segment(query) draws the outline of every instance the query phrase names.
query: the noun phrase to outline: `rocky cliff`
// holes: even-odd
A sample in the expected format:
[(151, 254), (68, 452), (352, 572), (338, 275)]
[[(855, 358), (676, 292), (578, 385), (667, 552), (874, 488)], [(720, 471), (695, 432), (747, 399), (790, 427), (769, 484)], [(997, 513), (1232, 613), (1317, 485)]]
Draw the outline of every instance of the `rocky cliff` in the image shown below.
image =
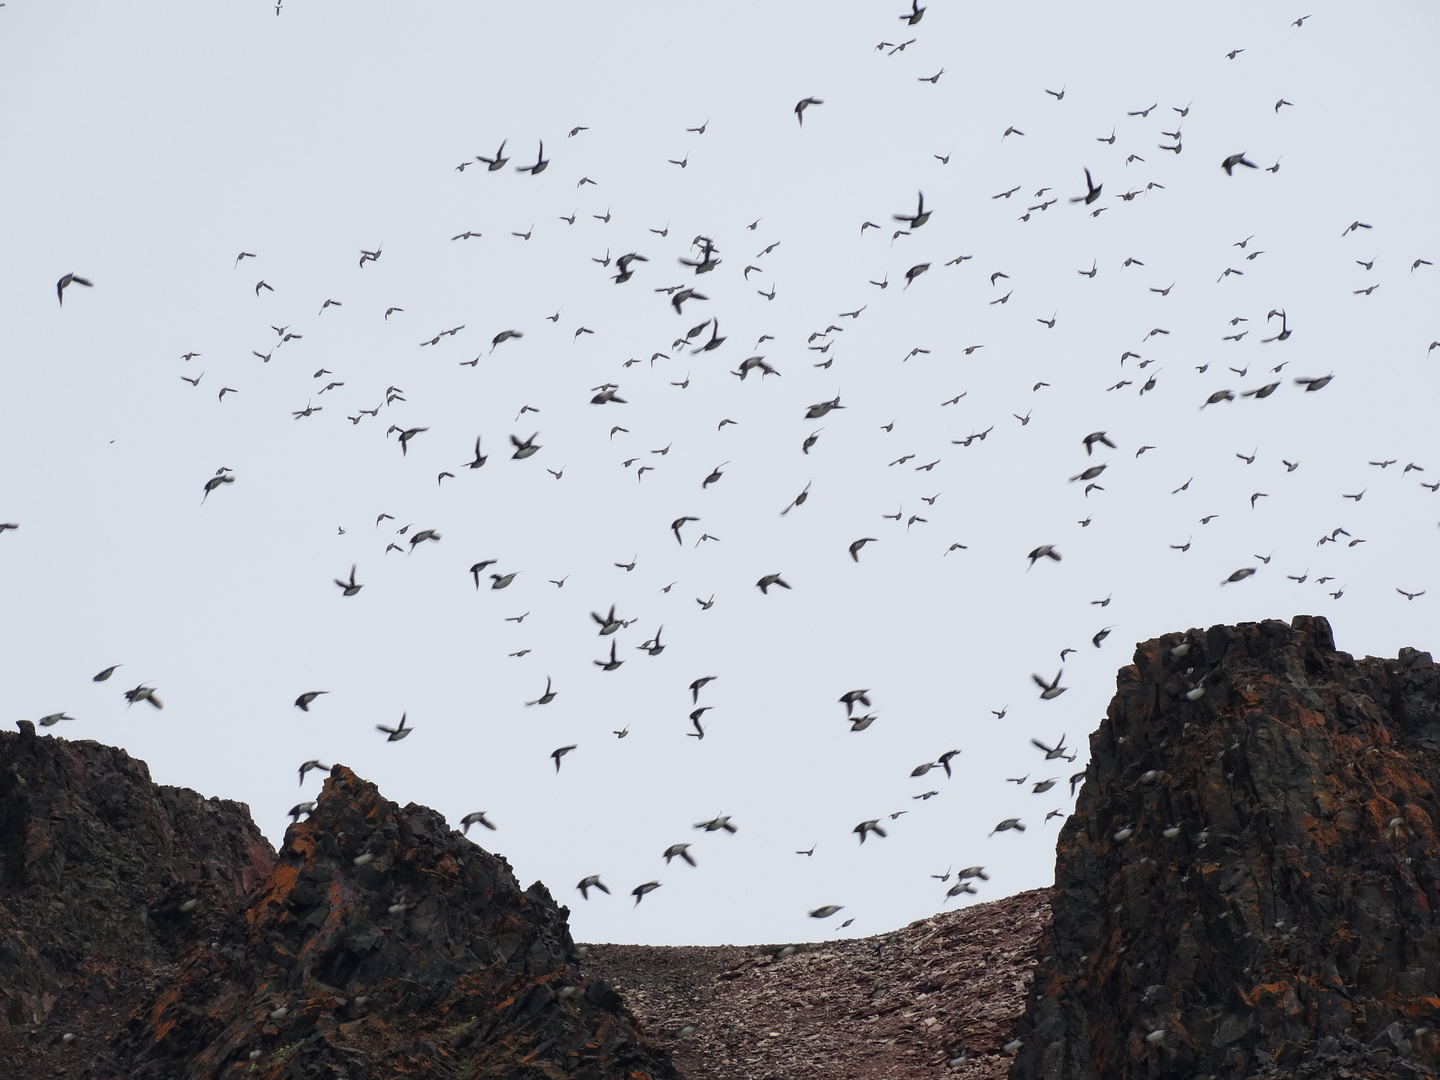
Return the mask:
[(1272, 621), (1173, 634), (1143, 644), (1118, 678), (1118, 691), (1091, 742), (1087, 782), (1059, 840), (1052, 926), (1046, 933), (1012, 1078), (1055, 1080), (1281, 1076), (1415, 1076), (1435, 1073), (1440, 1000), (1440, 862), (1435, 786), (1440, 779), (1440, 671), (1427, 654), (1403, 649), (1398, 659), (1356, 659), (1337, 651), (1324, 618), (1299, 617), (1290, 625)]
[(410, 1075), (528, 1080), (666, 1080), (676, 1076), (667, 1052), (644, 1040), (612, 988), (579, 970), (565, 914), (539, 883), (522, 892), (506, 862), (460, 837), (432, 809), (396, 805), (341, 765), (334, 769), (310, 818), (291, 827), (277, 856), (255, 828), (244, 806), (152, 784), (144, 765), (100, 744), (37, 737), (25, 728), (0, 737), (0, 1072), (9, 1080), (65, 1075), (110, 1080), (314, 1077), (354, 1080)]

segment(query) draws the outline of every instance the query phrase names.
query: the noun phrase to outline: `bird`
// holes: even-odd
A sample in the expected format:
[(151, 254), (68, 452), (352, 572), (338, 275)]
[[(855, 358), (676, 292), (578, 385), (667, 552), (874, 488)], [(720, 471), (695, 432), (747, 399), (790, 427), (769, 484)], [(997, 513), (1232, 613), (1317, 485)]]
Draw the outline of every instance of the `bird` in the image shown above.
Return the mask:
[(328, 693), (328, 691), (309, 691), (302, 693), (295, 701), (293, 705), (303, 711), (309, 712), (309, 706), (315, 701), (318, 696)]
[(571, 744), (557, 748), (549, 755), (554, 761), (556, 771), (557, 775), (561, 766), (561, 759), (567, 754), (577, 748), (577, 744)]
[(989, 835), (992, 836), (997, 832), (1013, 830), (1022, 832), (1025, 831), (1025, 827), (1018, 818), (1007, 818), (998, 823)]
[(331, 767), (320, 763), (318, 759), (312, 759), (303, 763), (299, 768), (299, 773), (300, 785), (303, 786), (304, 781), (308, 772), (313, 770), (330, 771)]
[(1097, 442), (1110, 448), (1114, 449), (1118, 448), (1114, 443), (1109, 440), (1105, 431), (1098, 431), (1085, 436), (1082, 441), (1086, 449), (1087, 457), (1091, 455), (1093, 450), (1093, 445)]
[(1422, 590), (1417, 592), (1409, 592), (1397, 587), (1396, 592), (1404, 596), (1409, 600), (1413, 601), (1417, 597), (1425, 595), (1426, 590)]
[(602, 616), (597, 612), (591, 611), (592, 620), (600, 626), (599, 636), (608, 636), (613, 634), (623, 627), (624, 621), (616, 618), (616, 605), (612, 604), (607, 615)]
[(1063, 667), (1057, 674), (1053, 680), (1047, 683), (1043, 678), (1036, 674), (1032, 674), (1032, 679), (1041, 689), (1040, 700), (1052, 700), (1064, 693), (1067, 688), (1059, 686), (1059, 681), (1063, 671)]
[(478, 156), (474, 159), (479, 162), (487, 164), (487, 171), (492, 172), (499, 170), (510, 160), (504, 156), (504, 150), (507, 140), (503, 140), (499, 148), (493, 158), (487, 158), (482, 156)]
[(861, 822), (851, 831), (858, 834), (861, 845), (865, 842), (866, 837), (868, 833), (873, 833), (883, 838), (889, 836), (886, 832), (879, 824), (879, 819), (872, 819)]
[(865, 544), (871, 542), (877, 542), (875, 537), (865, 537), (855, 541), (850, 544), (848, 549), (852, 560), (858, 563), (858, 554)]
[(631, 894), (635, 897), (635, 904), (638, 905), (645, 895), (661, 887), (660, 881), (651, 881), (642, 884), (633, 889)]
[(917, 209), (914, 215), (895, 214), (891, 215), (894, 220), (908, 223), (911, 229), (917, 229), (927, 223), (931, 215), (930, 211), (925, 210), (923, 192), (919, 192)]
[(1099, 198), (1103, 185), (1096, 185), (1094, 182), (1087, 167), (1085, 171), (1087, 191), (1084, 195), (1069, 198), (1071, 203), (1083, 203), (1088, 206), (1093, 203)]
[(511, 434), (509, 438), (516, 451), (512, 455), (512, 460), (522, 460), (534, 455), (541, 447), (533, 442), (540, 434), (536, 432), (523, 441), (518, 436)]
[(691, 845), (687, 843), (677, 843), (668, 847), (663, 854), (667, 865), (669, 865), (673, 857), (681, 857), (687, 864), (693, 867), (697, 865), (693, 857), (689, 854), (688, 849)]
[(352, 567), (348, 581), (340, 579), (334, 579), (334, 583), (342, 589), (342, 595), (348, 597), (356, 595), (364, 586), (356, 581), (356, 564), (352, 564)]
[(576, 886), (578, 890), (582, 892), (582, 898), (588, 900), (588, 889), (592, 888), (596, 888), (604, 892), (609, 896), (610, 890), (602, 882), (599, 875), (590, 875), (582, 879)]
[(93, 282), (72, 272), (66, 274), (59, 279), (56, 286), (58, 301), (63, 307), (64, 290), (72, 284), (78, 284), (87, 287), (93, 287)]
[(803, 116), (805, 109), (811, 106), (820, 105), (824, 103), (822, 99), (816, 98), (812, 96), (804, 98), (797, 103), (794, 109), (795, 114), (801, 126), (803, 127)]
[(1030, 562), (1028, 569), (1034, 565), (1036, 561), (1042, 558), (1048, 558), (1054, 561), (1058, 562), (1062, 560), (1061, 554), (1055, 549), (1053, 545), (1045, 544), (1035, 548), (1028, 555)]
[(729, 815), (719, 815), (708, 821), (694, 824), (693, 828), (711, 832), (722, 830), (732, 834), (737, 832), (738, 828), (732, 824)]
[(692, 516), (683, 516), (676, 519), (671, 523), (670, 528), (674, 534), (678, 544), (684, 544), (680, 532), (685, 523), (700, 520), (700, 518)]
[(545, 691), (536, 699), (525, 703), (526, 707), (537, 705), (545, 705), (550, 703), (558, 694), (552, 690), (552, 683), (551, 678), (547, 675), (546, 687)]
[(478, 811), (467, 814), (459, 820), (464, 828), (464, 833), (467, 834), (471, 825), (475, 824), (479, 824), (492, 831), (496, 831), (496, 827), (486, 816), (489, 811)]
[(381, 724), (376, 725), (377, 730), (387, 733), (387, 742), (395, 742), (407, 737), (414, 729), (407, 726), (408, 713), (402, 713), (402, 718), (398, 726), (394, 728)]
[[(820, 919), (827, 918), (843, 910), (843, 906), (830, 904), (822, 906), (808, 912), (809, 917)], [(813, 854), (813, 848), (808, 852), (797, 852), (797, 854)]]
[[(517, 166), (517, 171), (528, 172), (533, 176), (538, 175), (545, 170), (549, 163), (549, 161), (543, 157), (543, 139), (539, 143), (539, 149), (537, 157), (537, 161), (534, 165), (522, 166)], [(493, 169), (498, 166), (492, 166)]]
[(1221, 161), (1221, 166), (1227, 174), (1233, 176), (1233, 169), (1237, 166), (1243, 166), (1252, 169), (1258, 169), (1257, 165), (1246, 158), (1244, 151), (1240, 153), (1228, 155)]
[(217, 489), (224, 484), (234, 483), (235, 477), (225, 472), (222, 472), (207, 480), (203, 486), (204, 492), (202, 496), (202, 503), (208, 498), (208, 494)]
[(763, 575), (756, 583), (756, 586), (761, 589), (762, 594), (768, 595), (768, 586), (777, 585), (788, 590), (792, 587), (783, 580), (780, 573)]

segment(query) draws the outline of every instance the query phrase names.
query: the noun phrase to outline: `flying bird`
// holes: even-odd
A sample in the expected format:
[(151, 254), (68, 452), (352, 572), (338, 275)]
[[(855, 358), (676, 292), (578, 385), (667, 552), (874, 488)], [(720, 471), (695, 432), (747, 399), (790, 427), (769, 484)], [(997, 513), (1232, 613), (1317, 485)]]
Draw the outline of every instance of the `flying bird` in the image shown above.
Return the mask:
[(1063, 671), (1063, 667), (1051, 682), (1047, 682), (1037, 674), (1032, 674), (1032, 679), (1041, 689), (1040, 699), (1045, 700), (1052, 700), (1065, 692), (1069, 688), (1058, 686)]
[(1087, 191), (1084, 195), (1070, 198), (1070, 203), (1083, 203), (1087, 205), (1094, 203), (1100, 196), (1103, 185), (1095, 185), (1087, 167), (1085, 173), (1087, 185)]
[(414, 729), (407, 726), (408, 713), (402, 713), (402, 718), (398, 726), (394, 728), (381, 724), (376, 725), (377, 730), (387, 733), (387, 742), (395, 742), (407, 737)]
[(801, 126), (803, 126), (803, 116), (805, 109), (811, 106), (824, 104), (823, 100), (813, 97), (808, 97), (799, 101), (795, 106), (794, 111)]
[(78, 284), (87, 287), (93, 287), (93, 283), (89, 280), (71, 272), (61, 277), (58, 281), (56, 287), (59, 303), (63, 307), (64, 290), (72, 284)]

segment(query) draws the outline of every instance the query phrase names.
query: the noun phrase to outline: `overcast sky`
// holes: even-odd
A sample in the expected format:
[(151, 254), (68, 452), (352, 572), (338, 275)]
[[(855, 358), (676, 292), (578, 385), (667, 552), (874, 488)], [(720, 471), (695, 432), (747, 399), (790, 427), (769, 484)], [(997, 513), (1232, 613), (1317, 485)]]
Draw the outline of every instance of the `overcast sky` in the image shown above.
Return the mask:
[[(1136, 641), (1212, 623), (1326, 614), (1342, 650), (1383, 655), (1436, 645), (1439, 442), (1440, 266), (1440, 221), (1434, 200), (1435, 5), (933, 3), (912, 27), (899, 3), (420, 4), (286, 0), (285, 5), (11, 0), (0, 9), (1, 522), (0, 691), (7, 719), (68, 712), (51, 734), (116, 744), (148, 762), (155, 780), (243, 801), (278, 846), (292, 805), (319, 792), (320, 774), (296, 784), (301, 761), (344, 762), (394, 799), (494, 821), (469, 835), (570, 905), (576, 939), (662, 943), (762, 942), (881, 932), (941, 909), (1047, 884), (1074, 774)], [(978, 895), (949, 900), (935, 874), (984, 864)], [(869, 689), (875, 722), (852, 733), (839, 696)], [(677, 262), (709, 236), (720, 264), (701, 276)], [(1030, 741), (1064, 738), (1081, 758), (1049, 763)], [(692, 738), (690, 682), (703, 676), (704, 736)], [(574, 882), (597, 872), (614, 893), (581, 900)], [(166, 706), (127, 705), (121, 693), (144, 682)], [(405, 713), (415, 734), (396, 743), (375, 729)], [(611, 607), (630, 625), (607, 637), (590, 617)], [(957, 748), (952, 777), (911, 770)], [(538, 453), (517, 461), (509, 437), (537, 433)], [(663, 287), (700, 290), (677, 316)], [(859, 843), (852, 829), (871, 818), (890, 834)], [(1039, 700), (1067, 647), (1059, 698)], [(933, 218), (903, 231), (921, 190)], [(692, 826), (729, 813), (735, 835)], [(732, 374), (757, 355), (778, 374)], [(661, 854), (689, 842), (696, 869)], [(645, 256), (618, 284), (616, 256)], [(625, 402), (590, 405), (607, 382)], [(1103, 192), (1084, 204), (1085, 168)], [(1334, 375), (1315, 393), (1293, 380)], [(1010, 816), (1027, 829), (986, 835)], [(1025, 557), (1048, 543), (1063, 561)]]

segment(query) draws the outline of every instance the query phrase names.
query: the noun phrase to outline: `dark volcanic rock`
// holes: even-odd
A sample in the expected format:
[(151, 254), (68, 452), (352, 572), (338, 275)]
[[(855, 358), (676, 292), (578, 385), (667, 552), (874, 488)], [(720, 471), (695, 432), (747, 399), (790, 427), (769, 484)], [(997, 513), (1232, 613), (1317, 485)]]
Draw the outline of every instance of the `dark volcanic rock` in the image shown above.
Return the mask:
[(1100, 728), (1092, 736), (1087, 782), (1059, 840), (1053, 913), (1011, 1077), (1052, 1080), (1280, 1076), (1419, 1076), (1434, 1073), (1440, 1002), (1440, 862), (1435, 786), (1440, 777), (1440, 671), (1427, 654), (1403, 649), (1399, 660), (1361, 659), (1337, 652), (1326, 619), (1300, 616), (1290, 626), (1274, 621), (1169, 635), (1140, 645)]
[(191, 790), (152, 784), (146, 764), (101, 743), (36, 737), (30, 724), (20, 734), (0, 733), (0, 1033), (42, 1022), (67, 991), (80, 984), (84, 1006), (93, 1010), (144, 986), (145, 974), (180, 960), (186, 945), (178, 906), (195, 898), (208, 906), (233, 904), (272, 871), (275, 853), (242, 804), (202, 796)]
[(0, 989), (10, 1029), (0, 1034), (0, 1075), (10, 1080), (64, 1074), (100, 1080), (338, 1078), (368, 1080), (414, 1074), (518, 1080), (666, 1080), (676, 1077), (667, 1053), (646, 1042), (609, 986), (578, 971), (563, 909), (537, 884), (522, 892), (506, 862), (468, 842), (427, 807), (399, 807), (341, 765), (334, 769), (310, 819), (291, 827), (277, 857), (241, 807), (150, 784), (145, 767), (110, 747), (23, 735), (0, 737)]

